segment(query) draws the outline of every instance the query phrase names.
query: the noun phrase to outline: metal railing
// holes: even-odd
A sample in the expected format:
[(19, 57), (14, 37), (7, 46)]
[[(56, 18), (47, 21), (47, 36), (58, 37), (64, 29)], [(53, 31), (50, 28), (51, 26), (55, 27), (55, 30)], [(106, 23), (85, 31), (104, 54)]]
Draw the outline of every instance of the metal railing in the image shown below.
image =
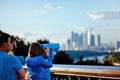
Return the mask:
[[(85, 66), (81, 65), (54, 65), (51, 69), (51, 80), (120, 80), (120, 67), (116, 67), (104, 66), (89, 66), (85, 65), (87, 66), (83, 65)], [(25, 68), (27, 72), (27, 68), (24, 67), (24, 70)]]

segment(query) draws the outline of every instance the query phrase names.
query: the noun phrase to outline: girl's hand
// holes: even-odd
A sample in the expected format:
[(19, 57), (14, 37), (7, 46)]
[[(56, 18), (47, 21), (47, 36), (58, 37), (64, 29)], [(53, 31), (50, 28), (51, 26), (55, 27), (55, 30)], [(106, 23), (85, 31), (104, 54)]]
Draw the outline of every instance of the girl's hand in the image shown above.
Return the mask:
[(49, 48), (48, 47), (44, 49), (46, 55), (48, 56), (49, 54)]

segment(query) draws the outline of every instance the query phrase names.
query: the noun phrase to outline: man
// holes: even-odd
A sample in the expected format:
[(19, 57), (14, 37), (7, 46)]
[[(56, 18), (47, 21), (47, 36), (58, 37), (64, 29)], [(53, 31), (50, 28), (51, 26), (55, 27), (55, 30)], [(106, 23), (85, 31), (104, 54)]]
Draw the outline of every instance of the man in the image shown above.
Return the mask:
[(10, 50), (10, 46), (11, 42), (10, 44), (11, 39), (10, 41), (10, 35), (1, 31), (0, 32), (0, 80), (24, 80), (25, 76), (25, 74), (24, 69), (23, 69), (21, 64), (19, 60), (13, 55), (9, 55), (8, 53)]

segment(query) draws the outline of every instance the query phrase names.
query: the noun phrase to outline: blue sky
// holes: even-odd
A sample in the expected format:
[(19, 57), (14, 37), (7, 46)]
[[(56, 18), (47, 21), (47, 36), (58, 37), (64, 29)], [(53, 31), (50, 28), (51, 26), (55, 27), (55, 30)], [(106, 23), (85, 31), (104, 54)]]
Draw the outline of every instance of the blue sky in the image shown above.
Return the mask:
[(71, 37), (71, 31), (73, 31), (80, 34), (80, 33), (84, 32), (84, 29), (92, 28), (92, 32), (95, 36), (96, 39), (96, 35), (100, 34), (102, 43), (107, 43), (111, 41), (115, 42), (119, 40), (120, 42), (120, 0), (0, 0), (0, 29), (2, 29), (4, 31), (14, 35), (18, 35), (25, 39), (27, 41), (35, 41), (42, 38), (42, 39), (45, 38), (50, 40), (50, 42), (53, 42), (66, 43), (67, 39)]

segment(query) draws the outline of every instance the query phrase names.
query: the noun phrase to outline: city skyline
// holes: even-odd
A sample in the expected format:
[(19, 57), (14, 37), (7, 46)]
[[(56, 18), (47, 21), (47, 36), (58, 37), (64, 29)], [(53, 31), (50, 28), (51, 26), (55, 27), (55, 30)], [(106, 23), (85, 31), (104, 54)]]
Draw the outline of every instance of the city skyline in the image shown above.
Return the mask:
[(69, 39), (71, 36), (71, 32), (73, 31), (79, 34), (80, 34), (85, 31), (85, 29), (91, 28), (94, 35), (101, 35), (101, 42), (103, 43), (107, 43), (111, 41), (113, 42), (120, 41), (120, 36), (119, 38), (120, 32), (120, 4), (119, 6), (120, 0), (99, 0), (101, 1), (95, 0), (86, 0), (82, 1), (78, 0), (56, 0), (58, 1), (52, 0), (19, 0), (21, 1), (13, 0), (0, 0), (0, 29), (4, 31), (14, 35), (18, 35), (25, 39), (27, 41), (35, 41), (39, 39), (44, 38), (50, 40), (50, 42), (56, 42), (63, 43), (65, 44), (68, 38)]

